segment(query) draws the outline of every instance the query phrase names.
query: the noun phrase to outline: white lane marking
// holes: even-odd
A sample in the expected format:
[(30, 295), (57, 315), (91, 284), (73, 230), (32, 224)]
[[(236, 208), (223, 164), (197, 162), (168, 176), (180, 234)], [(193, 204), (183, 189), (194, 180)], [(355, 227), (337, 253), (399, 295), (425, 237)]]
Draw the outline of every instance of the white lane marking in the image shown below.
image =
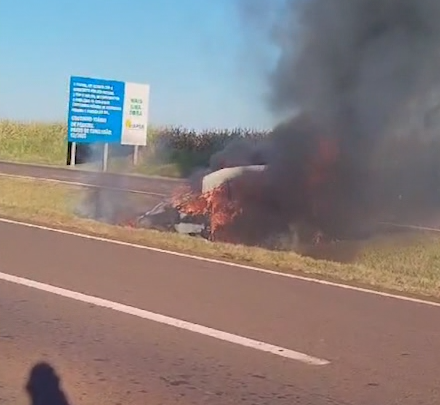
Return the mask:
[(42, 230), (95, 241), (107, 243), (138, 249), (194, 260), (257, 272), (312, 283), (364, 293), (393, 299), (436, 307), (440, 307), (440, 302), (436, 302), (383, 292), (355, 286), (303, 276), (275, 271), (216, 259), (209, 258), (161, 249), (143, 245), (112, 239), (90, 235), (39, 225), (8, 219), (0, 217), (0, 223), (4, 223), (31, 228)]
[(166, 194), (130, 189), (114, 187), (106, 186), (101, 186), (88, 183), (77, 182), (68, 180), (53, 179), (37, 177), (21, 175), (17, 175), (1, 173), (0, 174), (1, 177), (5, 177), (16, 178), (26, 180), (34, 180), (47, 182), (51, 182), (57, 184), (64, 184), (74, 186), (90, 188), (97, 188), (106, 189), (123, 192), (146, 195), (151, 195), (163, 198), (168, 197)]
[[(57, 165), (46, 164), (40, 163), (30, 163), (20, 162), (14, 161), (0, 160), (0, 165), (13, 166), (20, 166), (30, 168), (37, 168), (48, 169), (52, 171), (67, 171), (85, 174), (94, 173), (103, 173), (98, 169), (89, 168), (86, 166), (81, 166), (81, 164), (73, 166)], [(149, 175), (137, 173), (125, 173), (109, 172), (105, 172), (106, 175), (120, 175), (129, 177), (142, 178), (147, 179), (160, 180), (179, 183), (182, 182), (182, 179), (171, 177), (162, 176), (154, 175)]]
[(257, 350), (269, 353), (292, 360), (298, 361), (310, 365), (328, 365), (330, 361), (310, 356), (306, 354), (263, 342), (208, 327), (178, 319), (123, 304), (73, 291), (28, 279), (0, 272), (0, 280), (28, 287), (60, 296), (82, 302), (91, 304), (159, 323), (211, 337), (220, 340)]
[(409, 229), (424, 231), (433, 232), (440, 232), (440, 228), (435, 228), (423, 226), (407, 224), (401, 224), (389, 222), (382, 222), (379, 224), (390, 226), (402, 228)]

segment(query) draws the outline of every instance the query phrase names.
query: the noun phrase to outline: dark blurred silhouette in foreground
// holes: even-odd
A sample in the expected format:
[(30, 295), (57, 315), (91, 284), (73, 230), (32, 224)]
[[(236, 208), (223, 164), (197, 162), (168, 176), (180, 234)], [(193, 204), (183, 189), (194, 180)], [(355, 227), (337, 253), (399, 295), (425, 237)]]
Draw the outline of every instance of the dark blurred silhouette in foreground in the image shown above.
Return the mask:
[(31, 400), (31, 405), (70, 405), (64, 393), (60, 387), (60, 379), (52, 366), (44, 362), (37, 363), (31, 370), (28, 381), (26, 385), (26, 390)]

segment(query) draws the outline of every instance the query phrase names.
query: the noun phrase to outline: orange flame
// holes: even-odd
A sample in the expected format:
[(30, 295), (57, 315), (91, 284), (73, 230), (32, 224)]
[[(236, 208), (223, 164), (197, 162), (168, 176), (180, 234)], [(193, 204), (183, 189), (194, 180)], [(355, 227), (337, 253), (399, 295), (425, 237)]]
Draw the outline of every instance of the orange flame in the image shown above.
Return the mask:
[[(193, 216), (203, 216), (207, 218), (209, 226), (209, 239), (219, 241), (234, 243), (238, 236), (234, 236), (232, 226), (236, 219), (246, 208), (246, 192), (249, 193), (249, 188), (244, 187), (242, 180), (237, 179), (205, 193), (194, 192), (190, 186), (179, 187), (173, 194), (171, 201), (172, 206), (181, 212)], [(339, 145), (335, 139), (322, 137), (318, 139), (316, 152), (309, 161), (309, 171), (305, 181), (307, 198), (309, 199), (313, 217), (325, 213), (329, 208), (329, 202), (326, 194), (321, 192), (321, 186), (331, 181), (334, 174), (333, 168), (339, 156)], [(252, 197), (253, 201), (258, 196), (259, 186), (258, 178), (252, 178)], [(312, 238), (315, 245), (321, 243), (326, 239), (324, 234), (318, 230)]]
[(209, 221), (210, 235), (210, 240), (221, 240), (226, 242), (232, 240), (232, 235), (228, 234), (227, 227), (233, 223), (236, 217), (240, 214), (242, 209), (237, 201), (230, 198), (228, 187), (227, 185), (222, 185), (208, 192), (200, 194), (194, 193), (187, 187), (179, 189), (172, 199), (173, 206), (181, 212), (191, 215), (200, 215), (207, 216)]

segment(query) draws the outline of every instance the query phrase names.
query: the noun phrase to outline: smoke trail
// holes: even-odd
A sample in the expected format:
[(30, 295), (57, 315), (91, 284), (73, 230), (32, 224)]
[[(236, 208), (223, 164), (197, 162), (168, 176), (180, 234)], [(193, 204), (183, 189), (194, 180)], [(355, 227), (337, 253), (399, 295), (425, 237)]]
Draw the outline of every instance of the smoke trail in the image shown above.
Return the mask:
[[(439, 125), (438, 114), (440, 78), (440, 4), (437, 0), (285, 0), (283, 16), (272, 29), (278, 34), (272, 37), (280, 53), (276, 66), (269, 78), (270, 87), (269, 108), (274, 112), (287, 114), (290, 118), (275, 128), (266, 152), (272, 194), (277, 199), (282, 212), (292, 220), (307, 214), (312, 202), (306, 192), (310, 169), (321, 138), (330, 139), (339, 149), (339, 159), (325, 170), (332, 171), (331, 181), (326, 181), (314, 195), (315, 199), (326, 200), (330, 206), (319, 220), (321, 226), (334, 227), (338, 224), (353, 222), (355, 217), (366, 219), (376, 209), (390, 208), (392, 199), (403, 190), (410, 200), (418, 194), (418, 202), (432, 200), (435, 196), (431, 184), (440, 165), (428, 153), (430, 147), (422, 147), (423, 143), (430, 142), (431, 147), (438, 145)], [(399, 176), (407, 181), (398, 182)], [(391, 175), (391, 162), (395, 166)]]
[[(110, 223), (115, 223), (121, 220), (123, 214), (126, 210), (129, 217), (129, 212), (131, 208), (127, 193), (117, 190), (127, 188), (123, 176), (112, 176), (111, 188), (102, 187), (94, 188), (87, 190), (84, 195), (75, 208), (75, 212), (78, 216)], [(103, 157), (103, 144), (90, 144), (88, 151), (87, 160), (83, 163), (87, 164), (89, 171), (84, 173), (84, 183), (101, 184), (101, 180), (106, 174), (102, 173)]]
[(286, 3), (287, 22), (278, 29), (283, 33), (277, 44), (281, 51), (281, 56), (271, 77), (272, 91), (271, 108), (292, 110), (298, 108), (312, 113), (314, 118), (330, 124), (345, 122), (353, 132), (362, 136), (378, 136), (388, 123), (411, 98), (429, 90), (433, 84), (438, 85), (440, 74), (439, 66), (440, 28), (438, 21), (440, 14), (440, 2), (433, 0), (310, 0), (305, 1), (291, 0)]

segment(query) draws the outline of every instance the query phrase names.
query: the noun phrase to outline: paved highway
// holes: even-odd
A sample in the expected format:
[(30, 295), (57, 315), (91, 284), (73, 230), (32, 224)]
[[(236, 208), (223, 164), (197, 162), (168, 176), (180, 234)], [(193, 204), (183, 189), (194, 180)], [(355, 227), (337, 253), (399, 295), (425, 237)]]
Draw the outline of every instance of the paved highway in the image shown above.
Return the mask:
[(119, 174), (86, 171), (68, 167), (64, 168), (43, 166), (28, 164), (22, 164), (0, 161), (0, 173), (6, 175), (20, 176), (47, 179), (69, 183), (81, 183), (87, 185), (120, 189), (144, 192), (151, 194), (158, 194), (161, 196), (166, 196), (170, 195), (175, 187), (184, 182), (177, 179), (159, 178), (144, 176), (138, 176)]
[[(0, 221), (0, 405), (24, 403), (26, 396), (24, 389), (31, 368), (39, 361), (45, 361), (55, 369), (70, 404), (153, 404), (208, 404), (212, 405), (239, 404), (267, 405), (382, 404), (438, 404), (440, 399), (438, 380), (440, 369), (440, 324), (434, 320), (440, 315), (440, 307), (291, 278), (119, 244)], [(33, 386), (48, 387), (46, 372), (41, 378), (33, 378)]]

